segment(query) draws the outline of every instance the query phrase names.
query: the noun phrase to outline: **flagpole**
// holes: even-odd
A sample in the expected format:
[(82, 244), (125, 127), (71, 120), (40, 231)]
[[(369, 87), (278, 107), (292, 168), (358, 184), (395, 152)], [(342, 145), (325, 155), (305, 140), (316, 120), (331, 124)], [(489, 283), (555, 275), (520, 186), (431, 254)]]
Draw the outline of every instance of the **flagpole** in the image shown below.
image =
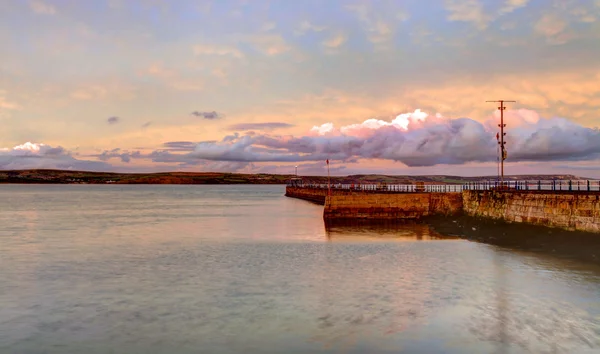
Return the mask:
[(330, 179), (330, 175), (329, 160), (327, 159), (328, 176), (328, 195), (331, 196)]

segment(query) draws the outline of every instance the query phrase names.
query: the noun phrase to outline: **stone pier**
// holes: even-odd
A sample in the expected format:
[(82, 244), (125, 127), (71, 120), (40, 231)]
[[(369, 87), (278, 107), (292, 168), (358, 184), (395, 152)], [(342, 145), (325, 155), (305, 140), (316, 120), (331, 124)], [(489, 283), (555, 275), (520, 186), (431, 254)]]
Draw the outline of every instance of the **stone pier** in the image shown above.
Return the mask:
[(308, 200), (325, 206), (323, 216), (325, 220), (399, 220), (403, 219), (416, 220), (426, 216), (443, 215), (447, 216), (464, 214), (468, 216), (498, 219), (508, 222), (525, 223), (577, 231), (600, 233), (600, 191), (551, 191), (511, 190), (503, 191), (487, 190), (483, 191), (465, 190), (461, 192), (405, 192), (332, 190), (329, 196), (327, 189), (317, 188), (287, 187), (286, 196)]

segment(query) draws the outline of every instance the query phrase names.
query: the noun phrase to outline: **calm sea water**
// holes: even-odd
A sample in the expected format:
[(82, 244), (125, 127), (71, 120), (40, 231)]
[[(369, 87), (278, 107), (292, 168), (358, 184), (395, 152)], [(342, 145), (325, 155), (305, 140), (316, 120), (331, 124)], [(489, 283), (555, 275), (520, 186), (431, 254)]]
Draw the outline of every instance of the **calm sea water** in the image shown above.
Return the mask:
[(0, 353), (437, 353), (591, 353), (600, 351), (600, 270), (596, 266), (534, 254), (518, 252), (458, 239), (441, 238), (423, 225), (409, 225), (393, 228), (323, 227), (322, 206), (284, 197), (283, 186), (234, 186), (0, 185)]

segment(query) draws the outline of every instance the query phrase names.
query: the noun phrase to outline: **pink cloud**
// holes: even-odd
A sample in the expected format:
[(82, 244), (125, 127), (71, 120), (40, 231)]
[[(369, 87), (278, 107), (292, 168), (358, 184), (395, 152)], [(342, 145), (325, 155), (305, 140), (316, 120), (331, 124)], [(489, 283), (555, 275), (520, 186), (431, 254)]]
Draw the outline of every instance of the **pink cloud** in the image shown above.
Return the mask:
[[(472, 162), (495, 161), (497, 148), (496, 136), (498, 119), (494, 115), (483, 123), (469, 118), (450, 119), (438, 114), (433, 116), (421, 111), (416, 111), (399, 115), (391, 121), (372, 119), (336, 128), (331, 122), (313, 127), (306, 136), (274, 136), (262, 134), (229, 137), (220, 142), (199, 143), (190, 155), (200, 159), (221, 161), (272, 162), (290, 162), (336, 160), (343, 161), (356, 158), (389, 160), (401, 162), (408, 166), (433, 166), (441, 164), (462, 164)], [(542, 118), (534, 111), (521, 109), (506, 112), (507, 133), (506, 140), (511, 161), (539, 161), (592, 159), (600, 154), (600, 131), (584, 127), (563, 118)]]

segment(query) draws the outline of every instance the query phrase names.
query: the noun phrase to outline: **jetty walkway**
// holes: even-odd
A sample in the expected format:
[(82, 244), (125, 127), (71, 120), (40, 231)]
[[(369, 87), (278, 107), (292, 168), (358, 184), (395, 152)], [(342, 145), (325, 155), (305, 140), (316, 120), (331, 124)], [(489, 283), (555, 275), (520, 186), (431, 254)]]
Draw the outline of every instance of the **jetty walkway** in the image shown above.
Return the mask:
[(509, 222), (521, 222), (564, 229), (600, 233), (600, 180), (532, 180), (506, 181), (503, 185), (497, 181), (478, 182), (463, 184), (427, 184), (423, 182), (417, 182), (413, 184), (325, 184), (303, 183), (297, 179), (289, 182), (286, 188), (286, 196), (305, 200), (324, 205), (324, 220), (349, 219), (378, 220), (419, 219), (429, 216), (438, 215), (447, 216), (465, 214), (469, 216), (499, 219)]
[(428, 184), (421, 182), (410, 184), (394, 184), (376, 183), (354, 184), (332, 184), (298, 183), (288, 182), (287, 187), (327, 190), (338, 191), (387, 192), (404, 193), (427, 192), (439, 192), (446, 193), (461, 192), (464, 190), (492, 190), (521, 191), (525, 190), (538, 191), (600, 191), (600, 180), (515, 180), (511, 181), (505, 181), (503, 184), (498, 181), (491, 181), (475, 182), (463, 184)]

